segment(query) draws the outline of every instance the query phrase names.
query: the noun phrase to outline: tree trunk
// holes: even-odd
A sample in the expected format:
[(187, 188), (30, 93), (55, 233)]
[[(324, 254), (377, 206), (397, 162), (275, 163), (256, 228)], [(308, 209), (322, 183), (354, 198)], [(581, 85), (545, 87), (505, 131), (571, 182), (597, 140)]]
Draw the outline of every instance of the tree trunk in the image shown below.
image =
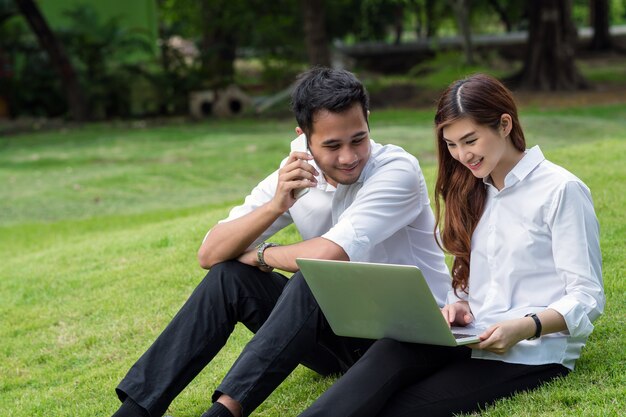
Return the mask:
[(415, 30), (416, 38), (421, 40), (422, 36), (422, 9), (420, 4), (416, 3), (414, 6), (414, 11), (416, 18), (416, 22), (414, 30)]
[(219, 22), (224, 20), (225, 7), (223, 1), (203, 0), (201, 4), (202, 21), (206, 23), (203, 26), (202, 38), (200, 44), (201, 48), (201, 61), (203, 72), (207, 78), (206, 83), (208, 88), (222, 88), (234, 82), (234, 73), (235, 75), (234, 63), (236, 56), (237, 40), (236, 31), (231, 29), (228, 25), (212, 25), (211, 22)]
[(462, 37), (463, 43), (463, 47), (466, 59), (466, 65), (474, 65), (473, 49), (472, 44), (469, 17), (469, 6), (467, 0), (450, 0), (454, 10), (457, 22), (459, 28), (459, 32)]
[(301, 7), (303, 14), (305, 42), (310, 66), (324, 66), (328, 67), (331, 65), (330, 54), (330, 50), (326, 34), (325, 21), (325, 15), (324, 0), (301, 0)]
[(15, 0), (18, 8), (35, 34), (42, 48), (48, 53), (51, 63), (57, 70), (61, 77), (62, 85), (66, 98), (71, 116), (74, 120), (83, 121), (87, 118), (86, 102), (79, 84), (76, 72), (64, 50), (63, 46), (51, 30), (36, 4), (33, 0)]
[(590, 45), (590, 49), (596, 51), (604, 51), (609, 50), (613, 47), (610, 32), (610, 2), (607, 0), (589, 0), (591, 21), (593, 29), (593, 37)]
[[(158, 37), (160, 41), (160, 53), (161, 65), (163, 72), (167, 74), (170, 70), (171, 62), (168, 43), (169, 41), (169, 34), (167, 30), (166, 26), (160, 13), (159, 12), (158, 19)], [(160, 10), (164, 7), (164, 0), (158, 0), (157, 5), (157, 9)]]
[(394, 45), (398, 45), (401, 43), (404, 26), (404, 7), (401, 3), (394, 6), (394, 35), (395, 33)]
[(426, 0), (425, 5), (425, 11), (426, 33), (426, 38), (434, 37), (437, 31), (437, 25), (435, 17), (435, 10), (436, 0)]
[(571, 91), (585, 88), (589, 85), (577, 69), (575, 62), (575, 51), (577, 36), (577, 31), (571, 17), (571, 0), (530, 0), (528, 4), (529, 10), (529, 26), (526, 58), (522, 71), (513, 81), (519, 84), (521, 88), (532, 90), (553, 91)]

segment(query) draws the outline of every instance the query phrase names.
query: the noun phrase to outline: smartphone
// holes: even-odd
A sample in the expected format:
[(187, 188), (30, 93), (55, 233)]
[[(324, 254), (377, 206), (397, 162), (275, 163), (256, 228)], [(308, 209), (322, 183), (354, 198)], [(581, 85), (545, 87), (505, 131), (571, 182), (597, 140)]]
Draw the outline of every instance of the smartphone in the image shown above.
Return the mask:
[[(306, 135), (303, 133), (300, 135), (291, 142), (291, 152), (308, 152), (308, 148)], [(298, 199), (308, 193), (309, 188), (302, 188), (294, 190), (294, 198)]]

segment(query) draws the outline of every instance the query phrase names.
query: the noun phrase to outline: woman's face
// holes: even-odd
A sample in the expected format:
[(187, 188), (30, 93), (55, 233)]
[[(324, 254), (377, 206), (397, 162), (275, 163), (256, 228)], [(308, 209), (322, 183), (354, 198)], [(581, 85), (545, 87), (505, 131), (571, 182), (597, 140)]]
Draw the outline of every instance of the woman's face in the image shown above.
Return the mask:
[(511, 117), (507, 114), (503, 114), (499, 128), (495, 129), (485, 125), (481, 125), (468, 118), (462, 118), (448, 125), (443, 128), (443, 138), (452, 157), (461, 163), (471, 171), (476, 178), (485, 178), (491, 176), (493, 182), (500, 190), (503, 186), (504, 178), (520, 159), (523, 153), (514, 148), (508, 136), (511, 130), (512, 124)]

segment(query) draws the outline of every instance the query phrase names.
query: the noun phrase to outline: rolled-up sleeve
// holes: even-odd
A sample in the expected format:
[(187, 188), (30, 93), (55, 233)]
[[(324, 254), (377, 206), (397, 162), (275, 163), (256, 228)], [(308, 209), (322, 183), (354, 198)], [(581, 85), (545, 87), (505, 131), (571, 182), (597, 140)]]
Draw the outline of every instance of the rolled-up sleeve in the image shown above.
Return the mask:
[(570, 181), (556, 194), (549, 214), (548, 223), (551, 227), (553, 255), (557, 274), (565, 286), (565, 296), (547, 306), (561, 314), (564, 318), (570, 335), (574, 337), (585, 337), (592, 333), (594, 320), (603, 313), (605, 302), (601, 266), (601, 254), (599, 242), (599, 227), (589, 190), (583, 184), (576, 181)]
[[(323, 237), (341, 246), (352, 261), (367, 260), (368, 254), (372, 248), (411, 223), (419, 214), (424, 204), (429, 204), (428, 199), (423, 197), (425, 193), (423, 189), (425, 185), (417, 161), (409, 158), (395, 158), (388, 161), (379, 161), (380, 165), (358, 191), (353, 202), (339, 217), (337, 222)], [(342, 191), (338, 187), (337, 194)]]

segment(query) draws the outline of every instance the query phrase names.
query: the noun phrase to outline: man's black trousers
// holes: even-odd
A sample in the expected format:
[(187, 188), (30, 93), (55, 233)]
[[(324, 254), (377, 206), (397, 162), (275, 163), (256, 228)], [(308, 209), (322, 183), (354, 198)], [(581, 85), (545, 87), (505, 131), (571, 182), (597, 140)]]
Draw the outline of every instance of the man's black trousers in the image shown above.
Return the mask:
[(153, 344), (132, 367), (115, 390), (122, 402), (128, 395), (154, 417), (162, 415), (173, 400), (215, 356), (224, 345), (238, 321), (256, 334), (245, 348), (213, 396), (214, 401), (222, 392), (242, 403), (244, 415), (248, 415), (301, 363), (323, 375), (346, 372), (371, 344), (370, 340), (339, 337), (333, 334), (301, 274), (297, 272), (290, 280), (278, 273), (266, 273), (235, 261), (228, 261), (214, 266), (194, 291), (188, 300)]

